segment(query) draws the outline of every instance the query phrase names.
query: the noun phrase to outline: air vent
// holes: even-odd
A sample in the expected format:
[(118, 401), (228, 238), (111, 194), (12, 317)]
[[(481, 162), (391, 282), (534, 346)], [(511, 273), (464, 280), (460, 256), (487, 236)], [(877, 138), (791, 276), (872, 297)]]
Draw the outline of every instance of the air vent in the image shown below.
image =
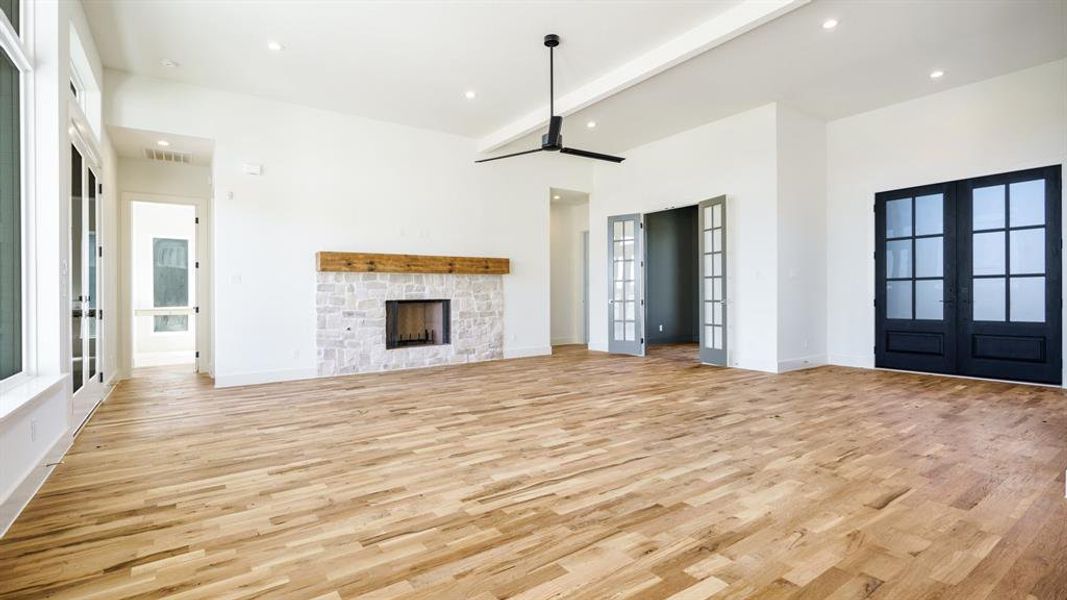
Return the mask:
[(169, 150), (153, 148), (144, 148), (143, 152), (145, 157), (150, 160), (185, 164), (189, 164), (193, 161), (191, 154)]

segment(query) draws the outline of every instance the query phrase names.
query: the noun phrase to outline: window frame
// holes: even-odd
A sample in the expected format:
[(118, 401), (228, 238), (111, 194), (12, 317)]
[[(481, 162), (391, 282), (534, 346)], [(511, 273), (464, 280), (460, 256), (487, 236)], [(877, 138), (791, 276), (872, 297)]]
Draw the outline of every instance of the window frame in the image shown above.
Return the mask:
[(22, 365), (19, 371), (0, 381), (0, 393), (6, 393), (26, 383), (34, 376), (36, 368), (32, 334), (35, 309), (31, 292), (36, 282), (35, 275), (29, 267), (33, 260), (33, 240), (29, 225), (32, 221), (33, 201), (33, 137), (33, 72), (26, 32), (32, 31), (33, 15), (33, 2), (19, 1), (20, 31), (15, 29), (5, 12), (0, 11), (0, 49), (14, 65), (19, 72), (20, 105), (19, 110), (20, 150), (20, 205), (21, 252), (20, 259), (22, 304), (21, 309), (21, 327)]

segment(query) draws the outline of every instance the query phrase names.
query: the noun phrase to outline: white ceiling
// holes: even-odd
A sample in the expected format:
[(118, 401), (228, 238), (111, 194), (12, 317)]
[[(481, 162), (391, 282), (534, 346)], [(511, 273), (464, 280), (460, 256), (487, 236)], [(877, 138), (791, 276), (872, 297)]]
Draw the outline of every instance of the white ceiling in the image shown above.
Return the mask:
[[(762, 0), (672, 1), (373, 2), (267, 1), (254, 2), (158, 0), (151, 2), (88, 0), (84, 3), (105, 66), (130, 72), (253, 94), (482, 139), (547, 104), (547, 56), (540, 40), (545, 32), (558, 32), (565, 41), (556, 54), (558, 98), (742, 5)], [(768, 102), (781, 101), (818, 117), (838, 118), (1067, 56), (1067, 0), (814, 0), (701, 55), (568, 116), (564, 131), (568, 146), (615, 153)], [(269, 39), (281, 42), (286, 49), (276, 54), (265, 49)], [(841, 22), (833, 31), (822, 30), (821, 23), (832, 16)], [(536, 146), (534, 134), (509, 147)], [(175, 70), (159, 65), (162, 57), (181, 63)], [(934, 67), (947, 73), (937, 82), (927, 76)], [(473, 102), (463, 98), (467, 88), (479, 93)], [(584, 127), (587, 120), (597, 120), (595, 130)]]
[[(817, 0), (759, 28), (565, 119), (564, 132), (566, 146), (625, 155), (624, 150), (776, 100), (809, 114), (829, 120), (851, 115), (1055, 60), (1067, 56), (1067, 0)], [(538, 145), (539, 138), (530, 136), (496, 152), (512, 151)], [(830, 32), (820, 27), (827, 18), (837, 18), (840, 24)], [(946, 74), (935, 81), (928, 75), (937, 68)], [(589, 119), (598, 122), (594, 131), (584, 127)]]
[[(560, 2), (547, 0), (514, 2), (414, 1), (375, 2), (300, 0), (190, 2), (186, 0), (86, 0), (85, 7), (102, 60), (107, 67), (144, 75), (241, 92), (474, 137), (482, 136), (517, 116), (547, 104), (548, 55), (542, 40), (547, 32), (561, 35), (567, 52), (556, 55), (557, 94), (562, 94), (741, 2), (741, 0), (687, 1)], [(268, 40), (284, 44), (283, 52), (268, 51)], [(178, 68), (166, 68), (159, 63), (165, 57), (180, 63)], [(475, 101), (467, 100), (463, 94), (470, 88), (478, 92)]]
[(584, 204), (589, 201), (589, 193), (561, 188), (550, 188), (550, 203), (552, 204), (572, 206)]

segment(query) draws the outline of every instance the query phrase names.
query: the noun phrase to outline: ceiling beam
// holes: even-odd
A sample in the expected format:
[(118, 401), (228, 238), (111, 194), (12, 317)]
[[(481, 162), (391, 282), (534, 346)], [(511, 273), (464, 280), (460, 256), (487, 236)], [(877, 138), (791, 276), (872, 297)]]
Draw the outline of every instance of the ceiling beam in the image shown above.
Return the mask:
[[(745, 0), (740, 4), (729, 9), (696, 27), (555, 100), (556, 114), (564, 116), (572, 114), (637, 84), (806, 4), (812, 0)], [(543, 128), (547, 122), (546, 116), (548, 109), (547, 105), (504, 126), (479, 140), (478, 147), (479, 152), (489, 152)]]

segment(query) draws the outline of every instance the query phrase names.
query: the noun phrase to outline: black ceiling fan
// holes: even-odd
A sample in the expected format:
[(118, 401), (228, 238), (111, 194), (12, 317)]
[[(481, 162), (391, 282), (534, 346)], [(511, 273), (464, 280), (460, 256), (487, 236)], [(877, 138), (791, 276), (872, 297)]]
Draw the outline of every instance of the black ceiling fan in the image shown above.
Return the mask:
[(554, 48), (560, 44), (560, 37), (555, 34), (549, 34), (544, 37), (544, 45), (549, 48), (550, 54), (550, 116), (548, 132), (542, 136), (542, 142), (540, 148), (477, 160), (475, 162), (480, 163), (545, 151), (559, 151), (560, 153), (617, 163), (623, 162), (624, 158), (610, 155), (567, 147), (563, 146), (561, 133), (563, 117), (554, 114)]

